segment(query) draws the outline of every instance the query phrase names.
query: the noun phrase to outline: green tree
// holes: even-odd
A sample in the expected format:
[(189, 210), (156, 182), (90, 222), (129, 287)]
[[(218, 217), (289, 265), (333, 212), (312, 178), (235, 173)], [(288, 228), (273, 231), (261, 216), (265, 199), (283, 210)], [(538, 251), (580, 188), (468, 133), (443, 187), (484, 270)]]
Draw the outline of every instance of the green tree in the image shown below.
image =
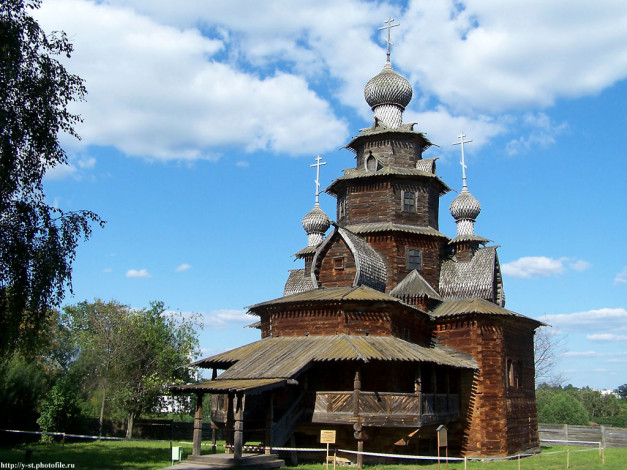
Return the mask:
[(615, 391), (620, 397), (621, 400), (627, 400), (627, 384), (622, 384), (624, 385), (619, 386)]
[[(76, 377), (70, 374), (59, 378), (43, 400), (41, 404), (40, 418), (36, 420), (43, 432), (81, 432), (84, 421), (81, 411), (79, 392), (80, 388)], [(52, 440), (44, 437), (44, 441)]]
[(46, 170), (67, 162), (67, 156), (58, 141), (59, 132), (78, 137), (74, 128), (80, 117), (67, 111), (69, 103), (83, 99), (86, 93), (82, 79), (68, 72), (55, 57), (71, 55), (72, 46), (64, 33), (46, 34), (29, 14), (30, 10), (40, 7), (40, 0), (3, 0), (0, 4), (0, 357), (5, 357), (21, 343), (27, 348), (41, 339), (42, 328), (63, 297), (66, 287), (71, 287), (71, 269), (79, 239), (90, 237), (92, 223), (104, 224), (97, 215), (88, 211), (65, 212), (46, 203), (42, 180)]
[(77, 363), (82, 365), (102, 392), (101, 417), (104, 413), (105, 398), (128, 417), (127, 437), (132, 437), (134, 422), (143, 413), (158, 406), (160, 397), (168, 394), (167, 384), (193, 380), (193, 371), (188, 367), (198, 345), (196, 330), (200, 327), (195, 317), (186, 320), (180, 315), (165, 312), (163, 302), (152, 302), (149, 309), (133, 309), (115, 302), (104, 303), (98, 300), (93, 303), (84, 302), (64, 309), (66, 325), (76, 336), (81, 351)]
[(20, 353), (14, 353), (10, 358), (0, 363), (0, 429), (37, 430), (36, 420), (38, 416), (37, 407), (38, 403), (49, 388), (49, 381), (43, 369), (36, 363), (32, 361), (27, 361)]
[(546, 401), (543, 405), (538, 407), (538, 418), (539, 422), (549, 424), (561, 424), (588, 425), (590, 421), (586, 410), (582, 404), (578, 400), (568, 393), (554, 393), (550, 400)]

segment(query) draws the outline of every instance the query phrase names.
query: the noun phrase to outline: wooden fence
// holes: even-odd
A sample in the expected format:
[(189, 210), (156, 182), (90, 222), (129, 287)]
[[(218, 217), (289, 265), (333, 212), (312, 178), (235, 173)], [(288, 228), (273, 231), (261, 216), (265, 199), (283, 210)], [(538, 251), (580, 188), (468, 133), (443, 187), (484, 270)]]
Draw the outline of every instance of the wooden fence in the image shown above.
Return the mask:
[(541, 441), (572, 441), (601, 442), (604, 447), (621, 448), (627, 448), (627, 428), (617, 428), (610, 426), (588, 426), (572, 425), (550, 424), (539, 424), (539, 436)]

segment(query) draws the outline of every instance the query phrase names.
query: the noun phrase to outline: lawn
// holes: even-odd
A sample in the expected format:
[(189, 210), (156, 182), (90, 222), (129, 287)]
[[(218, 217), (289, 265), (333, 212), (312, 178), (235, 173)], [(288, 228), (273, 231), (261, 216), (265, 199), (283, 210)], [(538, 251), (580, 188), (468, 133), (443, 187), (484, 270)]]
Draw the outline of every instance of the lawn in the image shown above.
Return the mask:
[[(34, 466), (22, 468), (36, 468), (37, 464), (57, 464), (46, 468), (66, 468), (85, 469), (159, 469), (170, 465), (170, 441), (101, 441), (59, 444), (61, 443), (45, 444), (40, 443), (17, 446), (10, 448), (0, 447), (0, 468), (12, 468), (6, 464), (24, 464), (27, 448), (33, 451), (29, 461)], [(605, 464), (602, 464), (598, 451), (577, 452), (578, 448), (570, 448), (570, 468), (592, 470), (624, 470), (627, 457), (627, 449), (605, 449)], [(566, 447), (543, 447), (543, 452), (538, 456), (520, 459), (520, 470), (535, 470), (566, 469), (567, 454), (565, 453)], [(487, 462), (468, 462), (467, 468), (473, 470), (517, 470), (519, 462), (515, 460)], [(437, 463), (423, 463), (408, 461), (407, 465), (381, 465), (364, 467), (373, 470), (434, 470), (438, 468)], [(301, 470), (322, 470), (327, 467), (321, 464), (290, 467)], [(449, 470), (464, 470), (464, 462), (449, 462)], [(191, 445), (174, 442), (173, 445), (179, 445), (183, 447), (184, 458), (191, 453)], [(446, 469), (446, 464), (442, 461), (441, 470)], [(203, 448), (203, 453), (209, 452), (208, 448)]]

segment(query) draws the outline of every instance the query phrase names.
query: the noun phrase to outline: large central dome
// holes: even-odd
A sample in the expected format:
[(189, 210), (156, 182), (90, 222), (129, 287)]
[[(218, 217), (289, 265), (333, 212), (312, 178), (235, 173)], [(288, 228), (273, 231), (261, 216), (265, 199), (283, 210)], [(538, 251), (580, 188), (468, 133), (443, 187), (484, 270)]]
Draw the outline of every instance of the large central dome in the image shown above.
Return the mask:
[(387, 61), (382, 71), (367, 82), (364, 92), (365, 100), (374, 112), (376, 118), (389, 128), (399, 128), (402, 122), (402, 112), (411, 100), (413, 94), (411, 85), (409, 81), (394, 71), (389, 61)]

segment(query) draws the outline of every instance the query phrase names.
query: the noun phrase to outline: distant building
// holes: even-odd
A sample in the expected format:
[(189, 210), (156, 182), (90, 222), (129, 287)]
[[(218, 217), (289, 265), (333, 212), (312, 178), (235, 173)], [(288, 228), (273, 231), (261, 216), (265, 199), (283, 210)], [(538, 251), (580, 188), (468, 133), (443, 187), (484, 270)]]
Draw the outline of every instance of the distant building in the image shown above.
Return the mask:
[[(336, 222), (332, 222), (316, 203), (302, 221), (309, 243), (294, 255), (304, 261), (304, 268), (291, 271), (284, 287), (284, 296), (248, 307), (250, 313), (259, 317), (261, 340), (196, 362), (197, 366), (214, 369), (214, 380), (175, 387), (180, 393), (214, 393), (210, 417), (215, 426), (227, 429), (228, 441), (241, 451), (241, 443), (254, 439), (276, 447), (289, 443), (302, 447), (317, 445), (321, 429), (336, 429), (339, 447), (386, 453), (436, 452), (436, 428), (444, 423), (448, 428), (449, 455), (502, 456), (539, 448), (535, 399), (533, 340), (538, 321), (505, 309), (505, 296), (496, 246), (488, 246), (489, 240), (474, 233), (474, 224), (482, 208), (467, 188), (464, 166), (462, 190), (449, 207), (457, 225), (457, 233), (452, 239), (439, 231), (439, 198), (451, 190), (436, 174), (436, 158), (422, 158), (432, 143), (410, 123), (402, 123), (403, 112), (413, 96), (409, 82), (393, 70), (389, 57), (382, 71), (365, 85), (365, 98), (375, 114), (373, 124), (353, 138), (345, 147), (355, 154), (356, 165), (334, 180), (325, 192), (337, 199)], [(459, 136), (463, 156), (464, 135)]]

